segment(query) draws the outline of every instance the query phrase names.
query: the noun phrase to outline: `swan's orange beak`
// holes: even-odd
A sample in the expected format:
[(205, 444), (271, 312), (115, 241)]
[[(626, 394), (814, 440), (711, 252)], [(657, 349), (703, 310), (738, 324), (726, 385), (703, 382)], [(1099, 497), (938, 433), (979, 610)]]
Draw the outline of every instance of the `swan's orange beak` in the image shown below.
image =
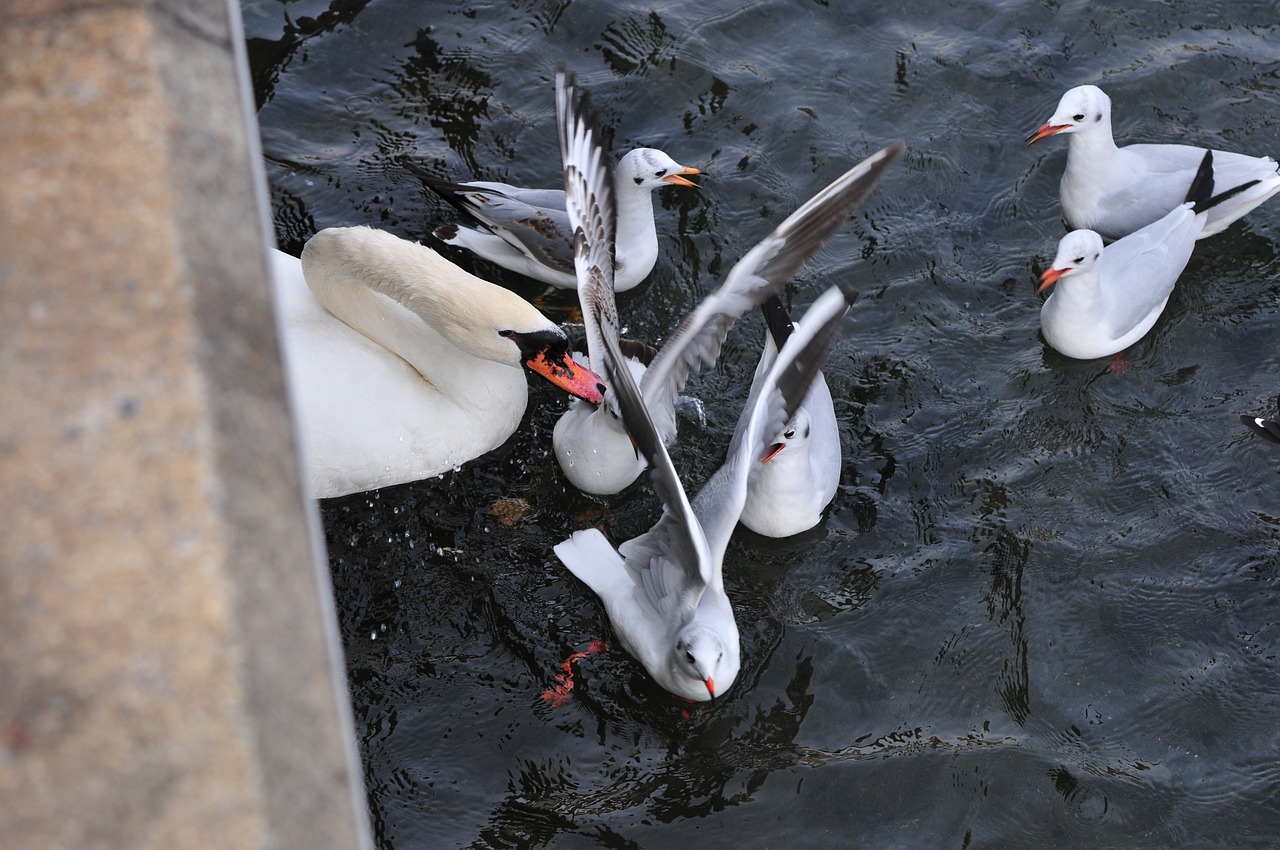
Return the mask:
[(1046, 138), (1066, 129), (1072, 125), (1068, 124), (1062, 125), (1054, 125), (1045, 123), (1026, 139), (1025, 144), (1028, 146), (1042, 139)]
[(686, 167), (680, 172), (662, 178), (662, 182), (674, 185), (684, 186), (698, 188), (698, 184), (688, 180), (683, 175), (692, 175), (701, 173), (700, 169), (693, 167)]
[(1036, 292), (1041, 293), (1047, 288), (1058, 281), (1062, 276), (1071, 270), (1071, 266), (1060, 270), (1052, 267), (1044, 272), (1041, 277), (1041, 283)]
[(525, 361), (527, 367), (567, 392), (592, 403), (599, 404), (603, 402), (605, 386), (604, 380), (594, 372), (576, 362), (566, 351), (554, 356), (543, 350)]

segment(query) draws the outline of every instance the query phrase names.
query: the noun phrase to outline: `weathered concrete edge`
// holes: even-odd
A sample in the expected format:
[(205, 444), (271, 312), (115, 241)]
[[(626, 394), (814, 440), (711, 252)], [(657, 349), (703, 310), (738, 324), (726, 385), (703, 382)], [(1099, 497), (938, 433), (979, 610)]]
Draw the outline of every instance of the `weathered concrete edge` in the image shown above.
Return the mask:
[[(203, 198), (215, 182), (227, 193), (240, 193), (229, 177), (239, 172), (247, 178), (248, 197), (224, 206), (226, 233), (241, 228), (248, 243), (242, 252), (204, 239), (212, 223), (207, 206), (179, 208), (175, 215), (186, 219), (177, 230), (186, 236), (183, 252), (196, 266), (196, 316), (207, 344), (199, 353), (206, 375), (217, 382), (210, 385), (209, 411), (220, 424), (213, 433), (233, 438), (217, 443), (218, 468), (227, 479), (219, 495), (229, 534), (230, 566), (237, 571), (237, 612), (248, 650), (243, 656), (255, 736), (266, 779), (261, 789), (273, 829), (293, 832), (273, 836), (280, 846), (298, 846), (373, 847), (331, 582), (318, 511), (297, 474), (297, 441), (292, 440), (292, 462), (271, 467), (270, 458), (245, 457), (243, 440), (234, 439), (249, 394), (266, 389), (268, 413), (281, 396), (282, 386), (245, 387), (252, 356), (239, 363), (229, 356), (225, 329), (243, 327), (242, 318), (260, 332), (253, 317), (236, 317), (235, 308), (263, 300), (228, 298), (224, 287), (229, 283), (257, 289), (271, 305), (267, 248), (276, 244), (270, 226), (268, 193), (238, 0), (159, 2), (151, 6), (170, 52), (159, 57), (161, 73), (185, 132), (174, 131), (193, 162), (206, 161), (209, 170), (187, 169), (173, 177), (200, 183), (177, 193), (187, 199)], [(259, 569), (279, 530), (267, 525), (253, 503), (236, 498), (242, 488), (271, 486), (260, 479), (263, 474), (291, 474), (311, 553), (311, 574), (269, 575)], [(192, 58), (209, 38), (215, 59), (229, 54), (233, 67), (218, 76), (238, 100), (242, 123), (225, 153), (235, 161), (219, 167), (207, 144), (227, 129), (209, 123), (218, 110), (207, 109), (193, 91), (201, 86), (199, 72), (192, 74)], [(329, 676), (319, 689), (314, 680), (299, 681), (297, 661), (317, 651), (325, 652)], [(296, 610), (310, 613), (309, 623), (281, 622), (267, 600), (287, 592)], [(316, 775), (316, 759), (341, 756), (344, 777)], [(313, 787), (272, 780), (314, 778)], [(331, 751), (335, 726), (339, 733), (340, 754)], [(333, 799), (334, 788), (345, 786), (348, 799)], [(257, 233), (243, 224), (251, 210)]]

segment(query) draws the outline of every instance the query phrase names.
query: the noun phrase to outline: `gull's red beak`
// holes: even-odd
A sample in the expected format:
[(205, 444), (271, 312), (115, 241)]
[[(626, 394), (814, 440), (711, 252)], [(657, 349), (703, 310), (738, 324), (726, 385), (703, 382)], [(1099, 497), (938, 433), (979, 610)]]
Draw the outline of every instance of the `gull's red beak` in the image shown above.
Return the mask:
[(714, 700), (715, 696), (715, 685), (712, 677), (708, 677), (704, 680), (704, 684), (707, 689), (711, 699)]
[(685, 167), (681, 172), (662, 178), (662, 182), (674, 185), (684, 186), (697, 188), (698, 184), (688, 180), (683, 175), (692, 175), (701, 173), (700, 169), (693, 167)]
[(1045, 123), (1032, 134), (1027, 139), (1025, 143), (1028, 146), (1042, 139), (1046, 138), (1066, 129), (1072, 125), (1068, 124), (1060, 125), (1053, 125), (1049, 123)]
[(1047, 288), (1058, 281), (1063, 275), (1072, 270), (1070, 266), (1061, 270), (1051, 267), (1044, 272), (1041, 277), (1041, 284), (1037, 289), (1037, 293), (1041, 293)]
[(578, 397), (595, 404), (601, 404), (604, 399), (604, 380), (594, 372), (578, 363), (566, 352), (556, 355), (549, 355), (545, 349), (525, 361), (526, 366), (531, 370), (541, 375), (558, 387)]
[(765, 452), (761, 457), (760, 461), (762, 464), (767, 463), (775, 457), (785, 447), (786, 443), (775, 443), (768, 447)]

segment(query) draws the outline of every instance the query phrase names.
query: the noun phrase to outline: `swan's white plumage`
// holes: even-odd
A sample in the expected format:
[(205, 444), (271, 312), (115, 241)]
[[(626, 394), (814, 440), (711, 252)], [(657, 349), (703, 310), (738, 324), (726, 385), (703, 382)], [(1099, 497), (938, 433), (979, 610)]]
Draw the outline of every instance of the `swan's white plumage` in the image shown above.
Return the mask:
[(468, 274), (426, 247), (369, 227), (323, 229), (306, 244), (301, 261), (279, 251), (272, 251), (272, 268), (286, 367), (308, 475), (315, 498), (358, 492), (438, 475), (501, 445), (520, 423), (527, 401), (527, 377), (523, 372), (524, 352), (503, 330), (566, 340), (561, 330), (515, 294)]

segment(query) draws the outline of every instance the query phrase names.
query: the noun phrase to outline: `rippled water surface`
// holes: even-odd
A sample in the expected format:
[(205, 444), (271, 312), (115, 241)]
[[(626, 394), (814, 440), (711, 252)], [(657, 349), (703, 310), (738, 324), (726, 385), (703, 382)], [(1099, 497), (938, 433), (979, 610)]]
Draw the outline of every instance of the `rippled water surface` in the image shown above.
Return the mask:
[[(618, 541), (647, 530), (659, 511), (647, 481), (606, 500), (571, 491), (548, 448), (563, 397), (536, 383), (524, 428), (501, 449), (444, 478), (331, 501), (322, 505), (373, 821), (381, 847), (1265, 848), (1280, 845), (1280, 480), (1280, 449), (1248, 434), (1237, 417), (1269, 411), (1280, 386), (1280, 198), (1198, 247), (1163, 317), (1118, 369), (1059, 357), (1040, 340), (1035, 282), (1064, 231), (1056, 201), (1065, 143), (1022, 144), (1070, 85), (1098, 82), (1112, 95), (1119, 141), (1182, 141), (1280, 155), (1280, 12), (1274, 2), (921, 2), (462, 2), (245, 0), (243, 6), (278, 238), (292, 252), (318, 227), (369, 223), (417, 239), (455, 215), (405, 170), (408, 157), (441, 175), (553, 186), (559, 181), (551, 79), (558, 61), (570, 62), (615, 127), (615, 150), (650, 144), (706, 171), (701, 190), (662, 189), (657, 214), (662, 255), (648, 283), (618, 299), (627, 332), (659, 341), (741, 254), (812, 193), (866, 154), (902, 137), (908, 152), (843, 230), (786, 287), (785, 300), (799, 312), (835, 279), (853, 280), (861, 293), (827, 367), (845, 442), (842, 486), (822, 525), (800, 538), (774, 542), (740, 530), (726, 556), (726, 580), (742, 630), (744, 672), (722, 700), (691, 708), (672, 701), (616, 645), (581, 662), (571, 703), (552, 709), (541, 698), (569, 654), (612, 634), (597, 599), (556, 561), (550, 548), (576, 529), (598, 524)], [(720, 362), (689, 387), (708, 404), (706, 429), (684, 421), (675, 460), (695, 489), (721, 460), (759, 352), (762, 323), (752, 315), (731, 334)], [(457, 261), (532, 298), (555, 320), (574, 320), (574, 293), (551, 292), (460, 255)]]

